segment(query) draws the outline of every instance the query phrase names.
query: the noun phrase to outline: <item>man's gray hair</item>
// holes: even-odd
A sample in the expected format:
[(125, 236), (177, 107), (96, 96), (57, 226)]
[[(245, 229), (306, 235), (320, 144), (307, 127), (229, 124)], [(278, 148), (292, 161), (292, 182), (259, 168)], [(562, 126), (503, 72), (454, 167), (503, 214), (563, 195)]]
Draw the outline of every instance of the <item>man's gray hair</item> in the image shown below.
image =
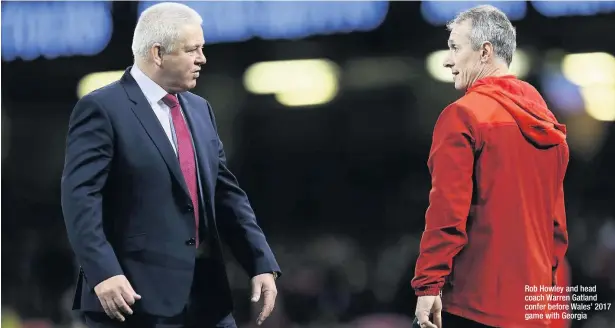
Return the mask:
[(143, 11), (139, 18), (133, 35), (132, 50), (135, 59), (147, 59), (150, 55), (150, 49), (155, 43), (159, 43), (166, 53), (173, 51), (180, 36), (182, 28), (188, 25), (202, 25), (202, 18), (195, 10), (183, 4), (168, 2), (154, 5)]
[(470, 40), (473, 50), (479, 50), (484, 42), (489, 42), (493, 45), (495, 56), (505, 60), (509, 66), (512, 61), (513, 55), (516, 49), (516, 31), (512, 24), (504, 12), (490, 5), (481, 5), (462, 12), (456, 16), (456, 18), (447, 24), (447, 28), (451, 30), (453, 26), (466, 21), (470, 21), (471, 25)]

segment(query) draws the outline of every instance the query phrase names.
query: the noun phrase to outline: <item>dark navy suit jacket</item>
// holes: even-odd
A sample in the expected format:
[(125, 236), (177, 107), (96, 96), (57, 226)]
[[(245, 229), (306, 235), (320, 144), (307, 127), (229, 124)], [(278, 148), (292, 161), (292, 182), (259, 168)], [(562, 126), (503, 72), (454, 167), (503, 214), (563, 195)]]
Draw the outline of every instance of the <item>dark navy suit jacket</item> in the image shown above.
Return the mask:
[(153, 111), (128, 68), (120, 81), (88, 94), (77, 103), (70, 118), (66, 149), (65, 165), (61, 183), (62, 206), (69, 239), (80, 267), (74, 309), (85, 311), (104, 311), (92, 288), (112, 276), (124, 274), (142, 299), (135, 304), (134, 311), (155, 315), (172, 316), (181, 313), (192, 292), (199, 295), (205, 313), (214, 321), (228, 316), (232, 310), (231, 295), (221, 250), (221, 242), (226, 242), (237, 260), (251, 277), (266, 272), (280, 272), (279, 267), (252, 210), (247, 197), (228, 168), (211, 107), (206, 100), (189, 92), (179, 93), (178, 97), (192, 134), (198, 166), (203, 231), (208, 237), (205, 242), (211, 253), (211, 260), (204, 275), (196, 277), (203, 282), (193, 281), (196, 252), (194, 242), (198, 234), (195, 228), (193, 208), (177, 158), (171, 144)]

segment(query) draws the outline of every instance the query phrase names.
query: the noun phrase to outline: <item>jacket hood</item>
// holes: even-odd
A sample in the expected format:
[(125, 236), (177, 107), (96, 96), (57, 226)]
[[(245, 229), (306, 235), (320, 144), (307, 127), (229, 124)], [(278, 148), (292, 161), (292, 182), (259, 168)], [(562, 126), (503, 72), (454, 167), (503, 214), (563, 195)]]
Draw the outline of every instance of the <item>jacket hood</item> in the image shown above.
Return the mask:
[(489, 97), (497, 101), (509, 112), (516, 122), (524, 136), (533, 144), (537, 147), (546, 148), (560, 144), (566, 140), (566, 126), (559, 123), (553, 114), (547, 107), (545, 102), (542, 97), (534, 87), (527, 83), (516, 78), (515, 76), (507, 75), (508, 76), (486, 77), (477, 81), (467, 90), (466, 94), (476, 92)]

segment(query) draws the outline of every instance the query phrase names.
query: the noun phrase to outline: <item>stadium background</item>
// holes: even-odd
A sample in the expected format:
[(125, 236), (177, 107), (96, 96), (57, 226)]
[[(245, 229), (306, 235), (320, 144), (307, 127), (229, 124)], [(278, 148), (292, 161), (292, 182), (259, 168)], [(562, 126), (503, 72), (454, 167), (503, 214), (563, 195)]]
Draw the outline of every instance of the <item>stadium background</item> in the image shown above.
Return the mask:
[[(432, 129), (440, 110), (460, 96), (449, 81), (450, 73), (440, 67), (448, 36), (443, 24), (461, 10), (476, 5), (474, 1), (447, 2), (187, 2), (203, 16), (208, 61), (195, 92), (212, 102), (231, 167), (248, 195), (284, 271), (277, 307), (264, 327), (407, 327), (416, 302), (409, 285), (422, 229), (430, 182), (426, 164)], [(150, 3), (135, 2), (2, 2), (2, 36), (2, 327), (41, 327), (73, 325), (75, 318), (69, 310), (77, 270), (64, 230), (59, 199), (59, 188), (68, 118), (78, 96), (115, 79), (132, 61), (130, 43), (139, 12)], [(573, 284), (596, 285), (600, 301), (615, 301), (615, 173), (615, 41), (615, 2), (531, 2), (491, 2), (508, 13), (517, 29), (519, 50), (513, 65), (516, 73), (539, 88), (557, 117), (568, 125), (571, 160), (565, 184), (570, 241), (568, 256)], [(241, 327), (251, 327), (247, 277), (231, 260), (229, 267)], [(605, 312), (589, 312), (589, 319), (572, 323), (574, 327), (615, 327), (615, 308)]]

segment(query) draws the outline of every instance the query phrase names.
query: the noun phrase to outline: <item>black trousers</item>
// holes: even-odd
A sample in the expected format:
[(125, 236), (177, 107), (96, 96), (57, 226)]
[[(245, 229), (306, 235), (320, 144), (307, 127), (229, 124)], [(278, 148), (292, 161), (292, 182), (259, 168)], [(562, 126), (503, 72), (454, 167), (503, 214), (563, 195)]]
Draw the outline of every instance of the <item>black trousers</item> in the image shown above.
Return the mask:
[(129, 315), (125, 315), (126, 321), (122, 322), (118, 320), (109, 318), (105, 313), (93, 312), (85, 312), (84, 317), (85, 323), (88, 328), (159, 328), (189, 328), (196, 327), (196, 325), (191, 325), (184, 314), (168, 318), (163, 318), (140, 314)]
[(448, 313), (449, 312), (442, 312), (442, 319), (444, 327), (465, 328), (494, 328), (462, 317)]

